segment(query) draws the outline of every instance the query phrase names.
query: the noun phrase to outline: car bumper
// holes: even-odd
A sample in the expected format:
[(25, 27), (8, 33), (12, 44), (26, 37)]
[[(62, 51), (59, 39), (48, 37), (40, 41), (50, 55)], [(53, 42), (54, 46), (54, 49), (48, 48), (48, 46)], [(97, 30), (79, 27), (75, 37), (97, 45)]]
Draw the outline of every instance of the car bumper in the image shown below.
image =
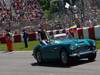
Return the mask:
[(75, 53), (68, 56), (73, 57), (80, 57), (81, 55), (85, 55), (93, 53), (96, 53), (98, 51), (96, 50), (92, 51), (90, 51), (79, 53)]

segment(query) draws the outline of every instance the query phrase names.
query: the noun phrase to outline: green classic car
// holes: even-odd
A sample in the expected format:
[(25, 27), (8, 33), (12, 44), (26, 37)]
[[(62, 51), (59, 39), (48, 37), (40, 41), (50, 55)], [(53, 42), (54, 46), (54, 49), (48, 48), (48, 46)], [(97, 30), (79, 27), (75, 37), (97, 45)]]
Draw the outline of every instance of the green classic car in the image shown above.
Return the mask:
[(45, 42), (45, 43), (42, 41), (40, 41), (40, 44), (36, 46), (33, 50), (33, 54), (32, 54), (35, 58), (39, 64), (44, 62), (59, 61), (64, 65), (68, 64), (69, 63), (71, 62), (69, 60), (74, 58), (75, 59), (88, 58), (89, 61), (94, 61), (96, 57), (96, 53), (97, 54), (95, 41), (90, 39), (76, 39), (70, 38), (70, 39), (65, 35), (67, 34), (57, 34), (53, 36), (55, 37), (48, 42)]

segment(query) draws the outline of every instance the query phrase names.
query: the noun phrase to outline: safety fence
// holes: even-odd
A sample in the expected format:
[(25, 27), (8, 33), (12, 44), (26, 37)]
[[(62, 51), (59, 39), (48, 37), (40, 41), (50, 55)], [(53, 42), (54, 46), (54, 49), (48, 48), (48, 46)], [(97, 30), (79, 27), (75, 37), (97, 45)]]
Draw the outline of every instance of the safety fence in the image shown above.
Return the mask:
[[(69, 31), (74, 38), (83, 39), (87, 38), (97, 40), (95, 39), (100, 39), (100, 25), (96, 25), (98, 26), (91, 27), (77, 28), (75, 28), (63, 29), (57, 30), (47, 31), (48, 35), (52, 35), (56, 34), (65, 33), (67, 34)], [(16, 42), (22, 42), (23, 40), (23, 34), (13, 34), (12, 37), (13, 41)], [(37, 40), (38, 38), (38, 33), (36, 32), (31, 32), (27, 34), (30, 36), (29, 37), (29, 41)], [(6, 41), (5, 40), (5, 36), (4, 38), (5, 33), (1, 34), (0, 35), (1, 35), (0, 40), (1, 43), (5, 43)]]

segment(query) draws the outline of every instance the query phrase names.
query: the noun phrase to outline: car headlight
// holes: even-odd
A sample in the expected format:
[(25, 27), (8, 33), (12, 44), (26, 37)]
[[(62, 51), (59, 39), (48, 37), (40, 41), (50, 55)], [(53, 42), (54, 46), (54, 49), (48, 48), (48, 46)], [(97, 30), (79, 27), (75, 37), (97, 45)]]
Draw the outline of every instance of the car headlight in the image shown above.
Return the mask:
[(94, 40), (90, 40), (92, 41), (89, 41), (90, 45), (92, 46), (96, 46), (96, 44)]
[(70, 49), (73, 50), (77, 49), (77, 45), (76, 47), (77, 44), (73, 45), (72, 46), (71, 44)]
[(93, 46), (96, 46), (96, 44), (94, 40), (93, 42)]

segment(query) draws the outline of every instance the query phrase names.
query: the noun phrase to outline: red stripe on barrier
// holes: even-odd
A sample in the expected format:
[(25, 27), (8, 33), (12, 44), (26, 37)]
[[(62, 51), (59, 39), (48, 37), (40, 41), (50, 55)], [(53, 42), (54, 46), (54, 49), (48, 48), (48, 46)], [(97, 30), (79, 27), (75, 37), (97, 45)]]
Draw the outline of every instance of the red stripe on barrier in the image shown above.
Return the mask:
[(18, 34), (14, 35), (13, 39), (14, 37), (14, 42), (21, 42), (21, 35), (19, 34)]
[(32, 41), (37, 39), (36, 34), (37, 36), (36, 32), (33, 32), (28, 34), (29, 36), (29, 41)]
[(84, 38), (83, 33), (83, 28), (78, 28), (77, 30), (79, 39), (83, 39)]
[(0, 37), (0, 42), (2, 43), (6, 43), (5, 37)]
[(90, 40), (91, 39), (95, 39), (95, 32), (94, 27), (89, 27), (88, 32)]

